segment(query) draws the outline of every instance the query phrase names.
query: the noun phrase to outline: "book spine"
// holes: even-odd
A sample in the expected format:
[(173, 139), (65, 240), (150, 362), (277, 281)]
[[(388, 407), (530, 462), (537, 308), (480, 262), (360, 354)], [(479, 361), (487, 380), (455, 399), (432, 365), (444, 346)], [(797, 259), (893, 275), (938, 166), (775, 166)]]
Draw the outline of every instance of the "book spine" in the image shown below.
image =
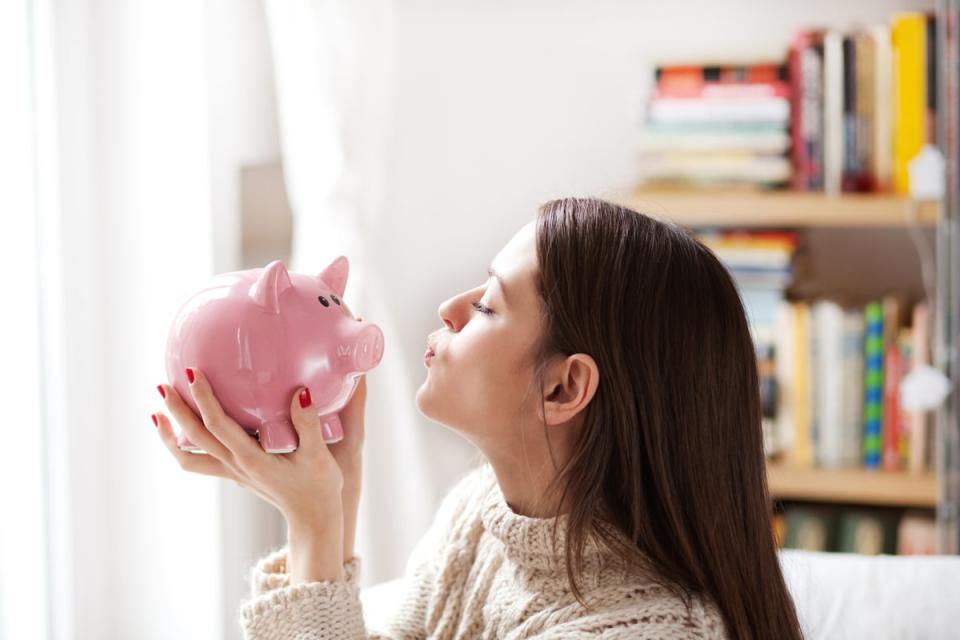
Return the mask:
[(890, 471), (896, 471), (900, 469), (900, 452), (899, 448), (901, 419), (898, 398), (898, 388), (901, 370), (901, 356), (899, 347), (895, 342), (886, 345), (884, 351), (884, 374), (882, 423), (881, 427), (882, 435), (882, 446), (883, 468)]
[(865, 311), (865, 356), (864, 365), (865, 369), (864, 388), (864, 443), (863, 458), (865, 467), (873, 469), (880, 467), (882, 447), (881, 435), (883, 412), (883, 362), (884, 346), (882, 305), (877, 300), (867, 304)]
[[(928, 413), (923, 411), (916, 411), (911, 414), (909, 420), (910, 428), (910, 452), (908, 467), (911, 471), (921, 471), (927, 467), (927, 425)], [(919, 367), (929, 363), (928, 348), (929, 332), (928, 328), (929, 314), (927, 304), (922, 302), (914, 306), (912, 323), (913, 327), (911, 354), (912, 367)]]
[(923, 14), (915, 13), (897, 14), (894, 20), (891, 32), (894, 66), (894, 184), (897, 193), (908, 194), (910, 189), (909, 183), (908, 164), (913, 157), (919, 153), (927, 137), (927, 126), (926, 55), (926, 19)]

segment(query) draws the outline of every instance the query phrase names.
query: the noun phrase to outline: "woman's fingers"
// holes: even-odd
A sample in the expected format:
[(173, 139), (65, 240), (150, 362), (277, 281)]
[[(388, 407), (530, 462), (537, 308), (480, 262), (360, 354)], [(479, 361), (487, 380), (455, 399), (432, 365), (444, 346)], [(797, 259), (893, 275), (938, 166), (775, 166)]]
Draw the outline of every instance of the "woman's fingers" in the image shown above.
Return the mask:
[(156, 424), (156, 429), (164, 444), (184, 470), (205, 475), (216, 476), (237, 481), (236, 475), (218, 459), (210, 455), (192, 453), (181, 450), (177, 445), (176, 436), (171, 423), (163, 412), (153, 414)]
[(314, 451), (319, 447), (326, 447), (321, 430), (320, 418), (312, 406), (312, 400), (308, 387), (302, 387), (295, 392), (291, 401), (290, 414), (298, 439), (298, 451)]
[(190, 441), (201, 448), (212, 456), (226, 462), (230, 461), (231, 453), (216, 437), (209, 432), (202, 421), (180, 396), (174, 387), (167, 385), (159, 385), (167, 407)]
[(257, 442), (237, 423), (224, 412), (211, 387), (208, 380), (199, 369), (191, 368), (192, 379), (189, 383), (191, 393), (200, 411), (204, 425), (234, 456), (242, 465), (250, 465), (262, 463), (262, 457), (269, 456)]

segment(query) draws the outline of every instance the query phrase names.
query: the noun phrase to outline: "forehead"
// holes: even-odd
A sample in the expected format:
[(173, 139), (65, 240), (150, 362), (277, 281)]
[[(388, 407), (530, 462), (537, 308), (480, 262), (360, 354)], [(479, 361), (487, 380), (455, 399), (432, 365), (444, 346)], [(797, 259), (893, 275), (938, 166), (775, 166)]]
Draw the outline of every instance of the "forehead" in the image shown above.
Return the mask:
[(491, 266), (502, 276), (511, 292), (517, 291), (514, 297), (518, 296), (526, 297), (533, 293), (534, 275), (537, 267), (535, 238), (536, 226), (535, 222), (531, 222), (519, 230), (501, 250), (492, 261)]
[(530, 222), (519, 230), (500, 251), (494, 259), (492, 266), (506, 276), (508, 271), (528, 269), (536, 264), (535, 230), (536, 230), (535, 222)]

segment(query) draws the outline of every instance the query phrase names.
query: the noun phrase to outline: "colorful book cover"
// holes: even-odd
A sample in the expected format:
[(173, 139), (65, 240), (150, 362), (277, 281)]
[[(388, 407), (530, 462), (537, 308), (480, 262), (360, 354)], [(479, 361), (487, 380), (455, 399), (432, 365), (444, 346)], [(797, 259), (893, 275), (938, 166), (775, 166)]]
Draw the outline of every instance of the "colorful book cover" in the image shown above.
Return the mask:
[(893, 20), (891, 31), (894, 77), (894, 185), (897, 193), (909, 194), (908, 162), (920, 151), (928, 136), (927, 123), (926, 16), (921, 13), (898, 13)]
[(899, 446), (902, 418), (899, 406), (899, 385), (903, 375), (903, 364), (898, 341), (900, 325), (901, 303), (896, 296), (888, 295), (882, 301), (884, 345), (883, 358), (884, 373), (882, 399), (883, 405), (881, 422), (883, 467), (887, 470), (896, 471), (901, 469)]
[(871, 301), (865, 308), (865, 344), (864, 413), (864, 442), (863, 459), (865, 468), (878, 468), (881, 462), (882, 442), (884, 341), (883, 310), (880, 301)]

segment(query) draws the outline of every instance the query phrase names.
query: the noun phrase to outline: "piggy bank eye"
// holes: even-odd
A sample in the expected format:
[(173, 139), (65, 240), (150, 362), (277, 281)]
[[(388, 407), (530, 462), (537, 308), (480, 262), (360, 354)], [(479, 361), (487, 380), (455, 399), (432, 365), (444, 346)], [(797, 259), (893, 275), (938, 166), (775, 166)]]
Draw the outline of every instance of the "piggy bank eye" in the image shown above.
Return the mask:
[(339, 306), (341, 305), (341, 302), (335, 294), (331, 294), (331, 298), (334, 302), (336, 304)]
[(322, 296), (318, 296), (318, 299), (323, 306), (325, 307), (329, 307), (329, 303), (327, 299), (326, 298)]

